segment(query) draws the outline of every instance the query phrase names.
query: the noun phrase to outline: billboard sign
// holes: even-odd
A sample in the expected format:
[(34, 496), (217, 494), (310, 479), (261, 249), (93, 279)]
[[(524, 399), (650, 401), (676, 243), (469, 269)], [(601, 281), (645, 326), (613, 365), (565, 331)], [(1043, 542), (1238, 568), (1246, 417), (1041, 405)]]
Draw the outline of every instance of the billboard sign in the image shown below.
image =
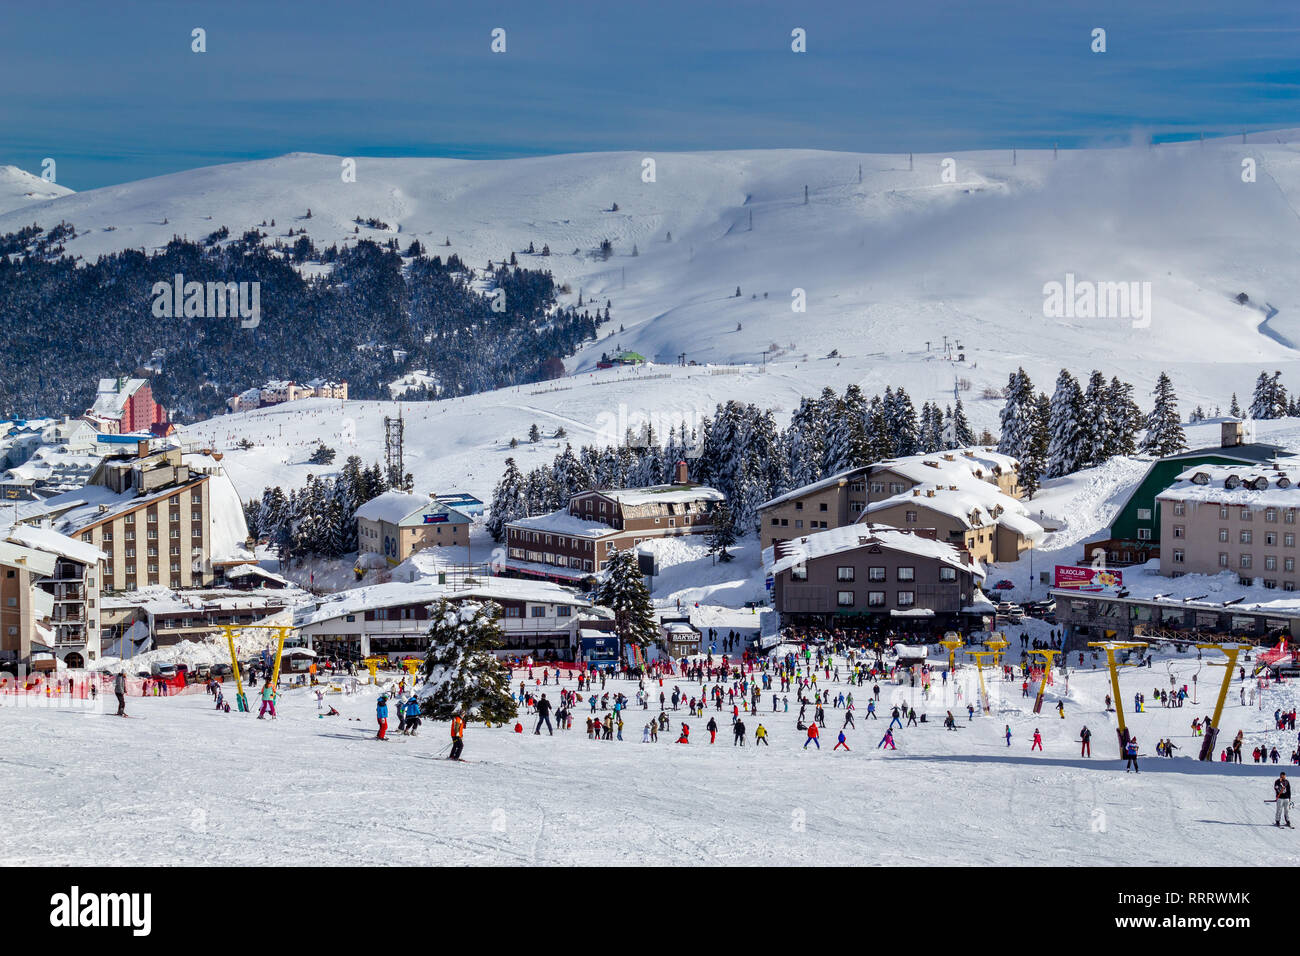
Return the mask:
[(1098, 591), (1110, 588), (1123, 587), (1122, 570), (1087, 566), (1068, 566), (1056, 565), (1054, 576), (1054, 585), (1055, 589), (1082, 591)]

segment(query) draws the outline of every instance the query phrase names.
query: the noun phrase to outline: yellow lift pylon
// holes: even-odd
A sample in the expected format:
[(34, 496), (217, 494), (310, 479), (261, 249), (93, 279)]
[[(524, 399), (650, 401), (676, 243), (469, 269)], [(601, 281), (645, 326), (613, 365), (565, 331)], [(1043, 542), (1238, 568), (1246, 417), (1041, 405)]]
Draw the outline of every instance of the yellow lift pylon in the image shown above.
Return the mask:
[(1053, 649), (1036, 649), (1030, 651), (1030, 655), (1036, 655), (1044, 658), (1044, 670), (1033, 708), (1035, 715), (1040, 713), (1046, 687), (1050, 677), (1053, 660), (1055, 656), (1062, 653), (1062, 651)]
[(1205, 729), (1203, 742), (1198, 758), (1203, 761), (1214, 759), (1213, 753), (1220, 729), (1221, 714), (1229, 692), (1233, 672), (1236, 667), (1238, 654), (1244, 649), (1248, 649), (1250, 645), (1204, 643), (1195, 645), (1202, 650), (1215, 650), (1223, 652), (1227, 659), (1223, 662), (1213, 661), (1209, 662), (1210, 666), (1225, 666), (1225, 673), (1212, 718), (1212, 726)]
[(983, 675), (984, 659), (988, 657), (993, 657), (1001, 652), (993, 651), (975, 651), (967, 650), (966, 653), (975, 659), (979, 676), (979, 680), (982, 712), (986, 714), (991, 714), (991, 707), (988, 696)]
[(953, 673), (955, 669), (955, 654), (956, 650), (964, 646), (964, 642), (961, 636), (956, 632), (949, 632), (945, 635), (945, 639), (939, 642), (940, 646), (944, 647), (948, 652), (949, 672)]
[(1089, 647), (1105, 648), (1112, 687), (1112, 695), (1117, 714), (1117, 734), (1119, 742), (1119, 755), (1122, 760), (1125, 756), (1125, 749), (1130, 737), (1126, 724), (1118, 678), (1118, 667), (1131, 665), (1121, 665), (1115, 659), (1114, 652), (1118, 649), (1146, 648), (1148, 644), (1144, 642), (1101, 641), (1088, 643)]
[(233, 673), (236, 682), (237, 696), (237, 706), (240, 711), (249, 712), (250, 708), (245, 693), (235, 646), (235, 632), (247, 630), (270, 630), (278, 632), (277, 651), (271, 681), (272, 688), (277, 687), (284, 646), (288, 633), (296, 628), (289, 625), (221, 625), (227, 638)]

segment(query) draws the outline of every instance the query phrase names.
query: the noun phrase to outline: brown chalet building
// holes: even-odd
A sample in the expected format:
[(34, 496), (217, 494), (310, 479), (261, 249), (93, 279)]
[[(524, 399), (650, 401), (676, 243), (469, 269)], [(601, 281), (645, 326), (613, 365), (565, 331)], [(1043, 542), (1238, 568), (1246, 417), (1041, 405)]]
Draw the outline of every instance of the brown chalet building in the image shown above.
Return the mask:
[(688, 482), (686, 462), (677, 463), (675, 479), (671, 484), (620, 490), (592, 490), (574, 495), (566, 508), (549, 514), (520, 519), (506, 526), (507, 559), (506, 572), (573, 583), (598, 574), (614, 551), (631, 549), (645, 541), (666, 537), (709, 533), (714, 508), (725, 499), (716, 489)]

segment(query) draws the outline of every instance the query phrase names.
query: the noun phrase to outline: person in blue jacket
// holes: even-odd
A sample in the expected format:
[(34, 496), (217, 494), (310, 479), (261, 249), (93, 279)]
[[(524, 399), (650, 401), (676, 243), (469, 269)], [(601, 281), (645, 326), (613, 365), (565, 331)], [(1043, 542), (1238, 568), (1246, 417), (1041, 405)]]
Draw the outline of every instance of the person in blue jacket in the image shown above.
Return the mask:
[(377, 739), (384, 740), (386, 736), (388, 712), (387, 699), (386, 695), (381, 695), (377, 701), (377, 705), (376, 712), (378, 727)]
[(405, 723), (403, 733), (406, 735), (414, 735), (422, 722), (420, 715), (420, 704), (418, 698), (413, 694), (405, 704)]

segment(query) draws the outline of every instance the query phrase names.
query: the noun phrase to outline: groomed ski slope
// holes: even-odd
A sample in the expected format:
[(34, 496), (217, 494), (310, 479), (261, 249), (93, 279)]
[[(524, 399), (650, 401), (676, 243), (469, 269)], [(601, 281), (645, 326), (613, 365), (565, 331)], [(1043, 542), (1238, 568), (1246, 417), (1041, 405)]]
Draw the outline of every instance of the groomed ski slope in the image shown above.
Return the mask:
[[(1126, 671), (1122, 679), (1130, 725), (1145, 752), (1141, 775), (1126, 774), (1114, 756), (1113, 722), (1104, 715), (1105, 671), (1081, 670), (1071, 676), (1064, 721), (1049, 690), (1042, 715), (1032, 715), (1018, 683), (990, 685), (1003, 692), (992, 716), (966, 722), (969, 688), (956, 707), (956, 733), (941, 726), (946, 703), (917, 704), (934, 722), (896, 732), (897, 753), (874, 749), (888, 721), (888, 700), (905, 689), (883, 683), (881, 721), (865, 719), (866, 689), (856, 689), (858, 729), (847, 731), (852, 753), (831, 752), (844, 712), (828, 708), (821, 751), (803, 750), (796, 705), (771, 715), (770, 691), (757, 718), (745, 715), (750, 740), (733, 748), (727, 712), (707, 711), (703, 719), (669, 711), (671, 727), (655, 744), (641, 743), (643, 712), (633, 709), (621, 741), (596, 742), (585, 737), (585, 707), (575, 713), (573, 731), (532, 736), (532, 719), (523, 717), (526, 733), (472, 725), (466, 737), (465, 763), (436, 758), (449, 742), (447, 724), (426, 723), (417, 738), (373, 741), (375, 688), (326, 695), (344, 716), (317, 719), (315, 698), (303, 689), (282, 695), (279, 720), (215, 712), (204, 693), (176, 698), (135, 698), (127, 706), (136, 718), (0, 704), (0, 796), (10, 821), (0, 837), (0, 864), (1294, 865), (1300, 861), (1296, 832), (1272, 827), (1271, 782), (1287, 763), (1296, 735), (1269, 730), (1273, 708), (1297, 706), (1291, 684), (1267, 691), (1264, 711), (1238, 704), (1236, 681), (1224, 717), (1224, 739), (1247, 728), (1246, 750), (1265, 740), (1277, 744), (1283, 763), (1261, 766), (1197, 763), (1192, 718), (1212, 709), (1209, 688), (1222, 671), (1201, 666), (1198, 705), (1132, 714), (1133, 693), (1168, 686), (1170, 667), (1181, 685), (1198, 669), (1194, 654)], [(1094, 732), (1092, 760), (1080, 759), (1076, 739), (1085, 721)], [(1159, 736), (1170, 736), (1181, 749), (1173, 760), (1150, 755)], [(771, 748), (755, 749), (751, 735), (759, 720), (770, 730)], [(689, 747), (672, 743), (682, 719), (693, 727)], [(718, 744), (707, 745), (707, 716), (717, 715)], [(1046, 749), (1029, 752), (1034, 727), (1042, 728)], [(1003, 725), (1011, 724), (1012, 747), (1005, 746)]]

